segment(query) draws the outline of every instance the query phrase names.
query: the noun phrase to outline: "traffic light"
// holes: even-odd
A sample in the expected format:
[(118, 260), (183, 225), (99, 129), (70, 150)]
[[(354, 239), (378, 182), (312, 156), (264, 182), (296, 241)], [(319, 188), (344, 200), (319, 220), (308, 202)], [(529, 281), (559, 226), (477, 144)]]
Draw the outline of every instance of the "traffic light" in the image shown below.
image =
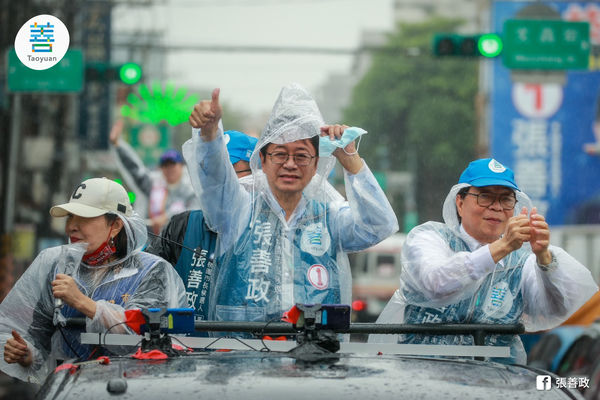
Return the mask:
[(141, 78), (142, 74), (142, 70), (140, 65), (135, 63), (127, 63), (122, 65), (119, 69), (119, 74), (121, 81), (127, 84), (134, 84), (138, 82)]
[(437, 56), (452, 56), (475, 57), (481, 56), (488, 57), (494, 57), (500, 54), (502, 50), (502, 40), (498, 35), (494, 34), (463, 35), (450, 33), (435, 34), (432, 41), (433, 54)]
[(105, 82), (110, 82), (119, 80), (124, 83), (131, 85), (136, 83), (141, 79), (142, 73), (141, 65), (135, 63), (117, 64), (111, 64), (103, 62), (97, 62), (95, 63), (86, 63), (85, 76), (86, 81)]
[(479, 52), (482, 56), (491, 58), (498, 56), (502, 52), (503, 48), (503, 42), (499, 35), (491, 33), (481, 35), (478, 41), (478, 46)]

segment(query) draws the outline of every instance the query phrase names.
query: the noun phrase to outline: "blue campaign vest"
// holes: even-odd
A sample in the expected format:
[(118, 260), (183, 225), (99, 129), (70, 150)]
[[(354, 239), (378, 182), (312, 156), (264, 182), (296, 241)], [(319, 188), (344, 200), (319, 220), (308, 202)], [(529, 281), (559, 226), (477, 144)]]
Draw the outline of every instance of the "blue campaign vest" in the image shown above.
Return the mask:
[[(195, 309), (195, 320), (206, 320), (208, 317), (209, 303), (209, 296), (211, 284), (211, 278), (216, 272), (217, 264), (215, 261), (215, 253), (217, 237), (216, 233), (208, 229), (205, 223), (202, 211), (198, 210), (193, 210), (189, 216), (183, 243), (186, 247), (195, 249), (198, 254), (183, 247), (179, 257), (175, 266), (177, 272), (183, 281), (186, 291), (188, 306)], [(197, 333), (193, 336), (208, 336), (205, 334)]]
[[(528, 255), (525, 250), (520, 249), (509, 254), (504, 260), (504, 266), (497, 264), (494, 272), (486, 276), (474, 296), (443, 307), (424, 307), (411, 304), (407, 304), (405, 308), (405, 323), (480, 323), (509, 324), (518, 323), (523, 312), (524, 306), (521, 290), (522, 267)], [(420, 335), (401, 335), (401, 343), (462, 344), (472, 344), (472, 338), (468, 336), (426, 336)], [(454, 252), (470, 251), (469, 246), (446, 226), (442, 233), (447, 243)], [(486, 337), (486, 345), (510, 345), (514, 340), (513, 335), (495, 335)], [(421, 303), (427, 301), (422, 295), (411, 291), (406, 297)]]
[[(219, 263), (221, 265), (214, 289), (211, 293), (211, 319), (228, 321), (267, 321), (280, 318), (289, 304), (283, 304), (283, 293), (286, 282), (292, 283), (287, 289), (293, 291), (293, 298), (288, 298), (288, 302), (311, 304), (317, 303), (328, 304), (340, 304), (341, 294), (337, 261), (337, 238), (332, 237), (328, 222), (324, 217), (327, 213), (326, 205), (313, 201), (308, 202), (304, 215), (300, 217), (292, 235), (292, 242), (287, 241), (284, 225), (267, 204), (261, 201), (254, 222), (247, 227), (233, 248), (225, 253)], [(290, 271), (285, 271), (284, 266), (286, 254), (291, 256), (293, 267), (293, 277), (283, 276)]]
[[(82, 286), (81, 282), (75, 279), (81, 292), (95, 301), (104, 300), (124, 307), (127, 302), (129, 297), (134, 294), (144, 278), (150, 270), (155, 264), (158, 258), (147, 253), (140, 253), (135, 256), (139, 262), (139, 268), (130, 266), (115, 273), (118, 267), (109, 272), (102, 282), (94, 290), (90, 295), (88, 288)], [(85, 329), (73, 328), (64, 329), (65, 336), (69, 343), (81, 358), (85, 359), (89, 358), (95, 346), (86, 345), (80, 343), (80, 333), (85, 332)], [(86, 316), (83, 313), (65, 304), (62, 308), (61, 311), (65, 318), (81, 318)], [(64, 352), (71, 357), (76, 357), (66, 343), (63, 343)], [(103, 354), (97, 353), (93, 356), (99, 356)]]

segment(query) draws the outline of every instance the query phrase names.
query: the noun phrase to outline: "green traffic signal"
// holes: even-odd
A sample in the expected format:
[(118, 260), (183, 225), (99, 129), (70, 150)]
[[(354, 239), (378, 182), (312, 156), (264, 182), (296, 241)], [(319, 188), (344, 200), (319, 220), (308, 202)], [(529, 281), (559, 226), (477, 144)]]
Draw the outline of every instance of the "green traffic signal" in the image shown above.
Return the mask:
[(140, 65), (135, 63), (117, 64), (111, 64), (107, 62), (93, 62), (91, 63), (87, 63), (85, 69), (85, 79), (89, 82), (111, 82), (119, 80), (124, 83), (131, 85), (140, 81), (142, 74), (142, 69)]
[(432, 44), (433, 48), (432, 51), (435, 56), (451, 56), (474, 57), (480, 56), (493, 57), (499, 55), (502, 50), (502, 40), (497, 34), (486, 34), (464, 35), (452, 33), (441, 33), (434, 36)]
[(503, 44), (502, 40), (499, 35), (495, 34), (484, 34), (479, 38), (478, 45), (479, 52), (482, 56), (487, 57), (496, 57), (501, 53), (503, 48)]
[(119, 70), (119, 74), (121, 81), (127, 84), (131, 85), (137, 83), (141, 78), (142, 74), (142, 70), (140, 65), (135, 63), (127, 63), (122, 65)]

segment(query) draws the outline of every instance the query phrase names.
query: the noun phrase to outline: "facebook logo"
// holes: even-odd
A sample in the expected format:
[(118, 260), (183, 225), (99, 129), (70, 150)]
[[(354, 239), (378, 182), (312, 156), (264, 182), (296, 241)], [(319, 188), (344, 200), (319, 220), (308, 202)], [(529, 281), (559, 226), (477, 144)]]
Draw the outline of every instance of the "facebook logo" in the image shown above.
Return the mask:
[(552, 381), (551, 376), (547, 375), (538, 375), (536, 378), (536, 389), (539, 390), (551, 390), (551, 383)]

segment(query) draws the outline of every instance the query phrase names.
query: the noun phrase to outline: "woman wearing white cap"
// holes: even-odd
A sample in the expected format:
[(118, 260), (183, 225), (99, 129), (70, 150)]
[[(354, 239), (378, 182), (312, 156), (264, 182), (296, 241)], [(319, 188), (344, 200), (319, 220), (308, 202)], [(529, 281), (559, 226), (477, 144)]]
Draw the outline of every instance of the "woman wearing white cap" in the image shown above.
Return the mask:
[[(140, 251), (148, 237), (143, 219), (133, 213), (127, 192), (120, 184), (105, 178), (91, 178), (79, 184), (72, 194), (68, 203), (51, 207), (50, 214), (55, 217), (67, 217), (65, 231), (69, 238), (69, 244), (42, 250), (0, 305), (0, 349), (3, 353), (0, 368), (9, 375), (32, 382), (40, 382), (53, 366), (55, 360), (76, 357), (87, 358), (101, 356), (100, 350), (80, 343), (80, 330), (62, 327), (67, 318), (85, 317), (87, 332), (134, 333), (125, 324), (126, 310), (153, 307), (184, 307), (186, 303), (183, 283), (170, 264), (159, 257)], [(109, 349), (114, 352), (124, 351), (113, 346)]]

